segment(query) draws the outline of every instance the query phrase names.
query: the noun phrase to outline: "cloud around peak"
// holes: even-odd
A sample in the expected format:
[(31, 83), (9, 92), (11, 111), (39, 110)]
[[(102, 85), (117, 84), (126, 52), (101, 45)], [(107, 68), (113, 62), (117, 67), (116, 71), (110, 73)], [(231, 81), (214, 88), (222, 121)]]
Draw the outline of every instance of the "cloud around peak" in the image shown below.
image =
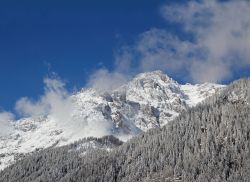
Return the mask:
[(24, 117), (37, 116), (52, 114), (58, 115), (55, 113), (59, 112), (60, 113), (64, 113), (60, 110), (65, 110), (66, 108), (70, 103), (69, 99), (69, 95), (65, 88), (64, 89), (65, 84), (62, 80), (58, 79), (45, 78), (44, 81), (44, 95), (40, 96), (41, 97), (37, 100), (33, 100), (29, 98), (25, 97), (22, 98), (17, 101), (15, 109), (20, 115)]
[(8, 112), (3, 111), (1, 112), (0, 113), (0, 137), (3, 136), (7, 135), (12, 132), (13, 128), (12, 123), (11, 125), (11, 121), (15, 120), (14, 119), (14, 115), (13, 114)]

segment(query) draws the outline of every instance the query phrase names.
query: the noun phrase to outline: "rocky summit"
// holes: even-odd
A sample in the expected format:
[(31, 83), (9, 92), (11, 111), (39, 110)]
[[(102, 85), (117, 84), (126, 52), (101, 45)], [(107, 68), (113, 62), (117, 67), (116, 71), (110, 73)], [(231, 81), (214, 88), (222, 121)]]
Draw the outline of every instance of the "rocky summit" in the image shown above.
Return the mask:
[(226, 86), (216, 84), (208, 83), (192, 85), (193, 84), (180, 84), (160, 71), (156, 71), (139, 74), (126, 84), (115, 90), (108, 92), (102, 92), (89, 88), (85, 88), (78, 92), (71, 95), (69, 99), (71, 104), (69, 108), (65, 114), (65, 118), (61, 120), (49, 114), (34, 117), (22, 118), (17, 121), (12, 121), (8, 134), (1, 136), (0, 145), (0, 169), (3, 169), (16, 161), (26, 154), (46, 148), (65, 145), (87, 137), (101, 137), (107, 135), (112, 135), (124, 141), (139, 133), (147, 131), (148, 129), (161, 127), (178, 116), (182, 112), (191, 107), (195, 106), (206, 98), (223, 89)]

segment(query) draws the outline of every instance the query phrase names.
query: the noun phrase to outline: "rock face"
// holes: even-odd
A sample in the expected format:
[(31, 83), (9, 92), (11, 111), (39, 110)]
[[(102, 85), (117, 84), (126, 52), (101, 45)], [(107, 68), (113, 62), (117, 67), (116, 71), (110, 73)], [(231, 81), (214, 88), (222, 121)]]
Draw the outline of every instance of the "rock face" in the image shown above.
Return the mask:
[(113, 135), (123, 140), (125, 140), (134, 135), (152, 128), (160, 127), (172, 120), (180, 113), (202, 101), (226, 86), (208, 83), (196, 85), (187, 84), (181, 85), (158, 70), (153, 72), (143, 73), (138, 75), (128, 83), (116, 90), (109, 93), (101, 93), (92, 89), (83, 89), (77, 93), (71, 96), (72, 103), (72, 107), (69, 112), (70, 116), (70, 121), (66, 122), (57, 121), (53, 116), (48, 115), (34, 118), (25, 118), (12, 122), (13, 130), (6, 136), (0, 136), (0, 169), (3, 169), (23, 156), (24, 154), (50, 147), (66, 145), (82, 138), (92, 136), (97, 137), (101, 137), (105, 135)]

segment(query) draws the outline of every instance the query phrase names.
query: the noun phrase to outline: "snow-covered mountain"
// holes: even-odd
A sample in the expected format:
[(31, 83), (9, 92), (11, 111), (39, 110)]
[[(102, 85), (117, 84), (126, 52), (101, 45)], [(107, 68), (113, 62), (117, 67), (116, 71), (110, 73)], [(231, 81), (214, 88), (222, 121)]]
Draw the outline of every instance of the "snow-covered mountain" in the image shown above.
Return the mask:
[(181, 85), (160, 71), (144, 73), (138, 75), (128, 83), (114, 91), (108, 93), (97, 91), (91, 88), (82, 90), (69, 97), (72, 102), (72, 108), (67, 112), (70, 117), (69, 122), (61, 121), (50, 115), (40, 116), (29, 118), (24, 118), (11, 123), (12, 129), (8, 135), (0, 136), (0, 170), (11, 164), (25, 154), (46, 148), (65, 145), (89, 136), (100, 137), (106, 135), (113, 135), (123, 140), (125, 140), (132, 136), (151, 128), (160, 127), (175, 118), (180, 112), (185, 111), (188, 107), (192, 107), (225, 87), (222, 85), (208, 83), (193, 85), (189, 84)]

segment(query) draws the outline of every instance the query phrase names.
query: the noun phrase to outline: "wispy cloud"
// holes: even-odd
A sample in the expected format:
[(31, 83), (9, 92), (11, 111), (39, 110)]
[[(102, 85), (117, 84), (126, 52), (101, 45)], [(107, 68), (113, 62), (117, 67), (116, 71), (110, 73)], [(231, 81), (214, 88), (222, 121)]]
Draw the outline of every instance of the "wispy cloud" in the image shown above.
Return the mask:
[(11, 121), (15, 120), (14, 119), (14, 115), (12, 113), (6, 112), (0, 112), (0, 136), (4, 136), (9, 134), (13, 130), (12, 126), (13, 127), (11, 124)]
[[(101, 113), (97, 113), (93, 116), (86, 115), (91, 112), (93, 108), (89, 108), (81, 106), (71, 93), (68, 92), (65, 87), (65, 83), (59, 78), (44, 78), (44, 94), (37, 100), (33, 100), (29, 98), (25, 97), (17, 101), (16, 106), (16, 110), (20, 115), (22, 117), (27, 117), (34, 118), (42, 116), (46, 117), (50, 120), (52, 120), (56, 123), (58, 127), (63, 129), (67, 134), (82, 137), (94, 136), (98, 137), (112, 134), (112, 123), (106, 121)], [(8, 121), (13, 114), (8, 113), (4, 113), (0, 114), (0, 123), (1, 123), (7, 126)], [(83, 111), (87, 113), (84, 114), (80, 113)], [(86, 109), (91, 110), (87, 112)], [(104, 74), (106, 74), (104, 70)]]
[(26, 97), (24, 97), (17, 101), (16, 106), (16, 110), (21, 116), (25, 117), (46, 115), (50, 114), (51, 115), (58, 116), (58, 120), (59, 119), (65, 118), (63, 120), (67, 119), (69, 117), (65, 116), (61, 116), (62, 113), (68, 113), (67, 111), (71, 106), (71, 102), (69, 98), (69, 94), (68, 93), (64, 87), (65, 83), (59, 79), (55, 79), (45, 78), (44, 81), (45, 86), (44, 89), (45, 93), (39, 98), (41, 99), (35, 100), (35, 101)]
[[(234, 71), (238, 71), (245, 66), (250, 66), (250, 1), (220, 1), (214, 0), (208, 1), (202, 0), (204, 1), (192, 1), (184, 5), (177, 4), (179, 5), (166, 6), (162, 8), (162, 13), (167, 21), (180, 24), (185, 32), (191, 33), (194, 38), (193, 45), (188, 52), (194, 52), (193, 57), (192, 55), (190, 66), (188, 69), (189, 75), (193, 81), (200, 82), (208, 81), (219, 82), (229, 78), (234, 75)], [(200, 51), (202, 52), (203, 56), (201, 55)]]
[(126, 83), (128, 80), (128, 76), (126, 76), (123, 72), (119, 72), (117, 71), (111, 72), (108, 70), (104, 68), (96, 71), (91, 75), (87, 84), (87, 87), (90, 87), (98, 91), (103, 92), (107, 92), (115, 89)]
[(112, 79), (114, 78), (114, 87), (120, 85), (119, 82), (123, 83), (128, 78), (135, 73), (156, 70), (162, 70), (174, 78), (181, 73), (186, 78), (182, 81), (196, 82), (222, 82), (231, 78), (244, 67), (250, 67), (250, 2), (242, 0), (240, 1), (220, 1), (214, 0), (208, 1), (205, 0), (201, 1), (190, 1), (184, 4), (178, 3), (163, 6), (160, 11), (165, 20), (174, 26), (178, 25), (178, 31), (188, 36), (182, 36), (178, 33), (171, 33), (166, 29), (161, 29), (153, 28), (140, 34), (133, 45), (122, 47), (116, 55), (116, 66), (112, 72), (105, 70), (107, 80), (103, 74), (105, 72), (99, 70), (94, 74), (95, 86), (113, 83)]

